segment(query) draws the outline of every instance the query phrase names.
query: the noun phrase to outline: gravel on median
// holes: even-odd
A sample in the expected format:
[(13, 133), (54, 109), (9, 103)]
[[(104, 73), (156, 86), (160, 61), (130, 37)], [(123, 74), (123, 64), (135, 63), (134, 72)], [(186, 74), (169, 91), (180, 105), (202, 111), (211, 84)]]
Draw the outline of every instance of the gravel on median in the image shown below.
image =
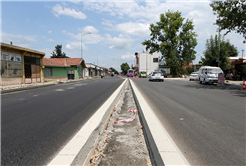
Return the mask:
[(97, 165), (101, 166), (108, 165), (115, 165), (119, 166), (132, 165), (138, 165), (145, 166), (151, 165), (149, 156), (149, 152), (146, 145), (141, 125), (139, 119), (138, 113), (136, 113), (135, 120), (128, 122), (117, 122), (117, 121), (131, 118), (134, 116), (134, 112), (128, 112), (132, 109), (136, 109), (136, 106), (130, 86), (128, 81), (126, 87), (120, 99), (112, 113), (108, 123), (103, 133), (99, 139), (98, 145), (94, 151), (94, 155), (90, 159), (91, 165)]

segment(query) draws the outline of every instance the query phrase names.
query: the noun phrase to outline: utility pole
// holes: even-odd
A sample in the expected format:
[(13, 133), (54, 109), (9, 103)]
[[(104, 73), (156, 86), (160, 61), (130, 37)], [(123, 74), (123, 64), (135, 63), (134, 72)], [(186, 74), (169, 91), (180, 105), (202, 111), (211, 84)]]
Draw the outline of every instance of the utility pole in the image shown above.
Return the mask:
[(244, 50), (242, 50), (242, 57), (243, 59), (243, 54)]
[(220, 25), (219, 27), (219, 53), (218, 66), (219, 68), (220, 56)]

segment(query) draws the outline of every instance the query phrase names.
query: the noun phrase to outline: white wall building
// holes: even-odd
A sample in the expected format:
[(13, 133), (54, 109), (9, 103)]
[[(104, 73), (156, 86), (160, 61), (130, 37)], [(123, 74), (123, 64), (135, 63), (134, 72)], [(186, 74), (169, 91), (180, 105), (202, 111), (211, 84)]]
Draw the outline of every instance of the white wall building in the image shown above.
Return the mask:
[(137, 69), (139, 72), (144, 71), (148, 72), (146, 73), (148, 74), (153, 71), (157, 70), (158, 72), (159, 68), (159, 54), (160, 53), (156, 52), (152, 54), (151, 54), (148, 52), (138, 52), (136, 56), (136, 61)]
[(90, 63), (86, 63), (86, 64), (87, 69), (86, 67), (84, 71), (85, 73), (85, 77), (92, 77), (96, 75), (96, 65)]

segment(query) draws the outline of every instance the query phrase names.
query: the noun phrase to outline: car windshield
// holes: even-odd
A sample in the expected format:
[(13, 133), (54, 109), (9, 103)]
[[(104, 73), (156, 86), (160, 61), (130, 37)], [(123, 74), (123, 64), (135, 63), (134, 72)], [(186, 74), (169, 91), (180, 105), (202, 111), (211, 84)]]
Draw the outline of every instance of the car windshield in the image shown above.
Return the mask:
[(193, 72), (190, 74), (198, 74), (198, 72)]
[(141, 74), (146, 74), (146, 72), (141, 72)]
[(153, 72), (153, 74), (163, 74), (160, 72)]
[(223, 73), (221, 69), (215, 69), (217, 68), (213, 69), (208, 69), (208, 74), (216, 74)]

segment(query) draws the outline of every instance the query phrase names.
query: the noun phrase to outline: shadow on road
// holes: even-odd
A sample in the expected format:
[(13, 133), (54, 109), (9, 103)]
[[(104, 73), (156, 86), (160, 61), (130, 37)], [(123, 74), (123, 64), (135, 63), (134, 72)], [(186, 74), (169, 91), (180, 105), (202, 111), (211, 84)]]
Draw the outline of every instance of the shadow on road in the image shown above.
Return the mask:
[(193, 83), (188, 85), (184, 85), (184, 86), (189, 88), (204, 89), (212, 89), (221, 90), (225, 90), (230, 91), (228, 92), (234, 95), (234, 96), (245, 97), (246, 97), (246, 91), (242, 91), (241, 88), (233, 85), (218, 86), (217, 84), (200, 84), (200, 83), (196, 81), (196, 82)]

